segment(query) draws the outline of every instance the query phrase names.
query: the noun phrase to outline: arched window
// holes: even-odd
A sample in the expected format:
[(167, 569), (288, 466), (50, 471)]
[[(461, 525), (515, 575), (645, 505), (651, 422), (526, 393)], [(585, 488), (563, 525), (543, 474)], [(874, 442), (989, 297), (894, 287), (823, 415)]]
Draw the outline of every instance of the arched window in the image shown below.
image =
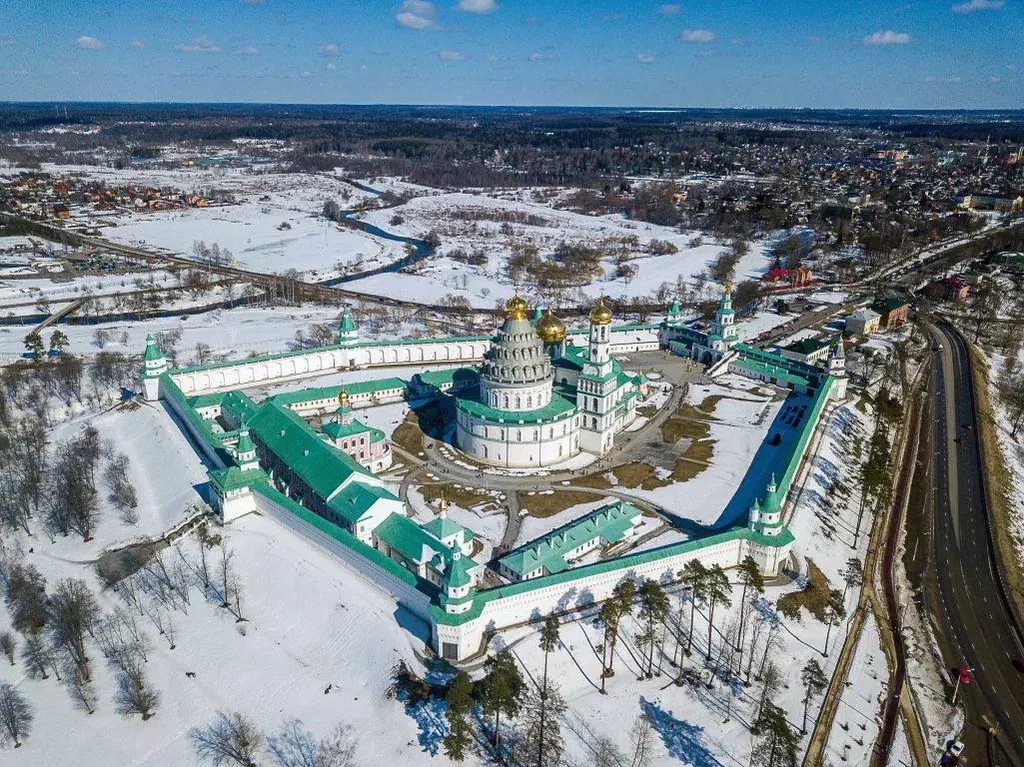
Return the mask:
[(527, 398), (527, 407), (528, 409), (532, 409), (533, 404), (533, 400), (532, 395), (528, 395)]
[(535, 429), (534, 432), (533, 438), (535, 441), (539, 440), (539, 430)]
[(515, 408), (520, 410), (521, 406), (521, 398), (518, 394), (515, 398)]
[(509, 398), (507, 394), (503, 396), (503, 400), (504, 408), (508, 409), (509, 405)]

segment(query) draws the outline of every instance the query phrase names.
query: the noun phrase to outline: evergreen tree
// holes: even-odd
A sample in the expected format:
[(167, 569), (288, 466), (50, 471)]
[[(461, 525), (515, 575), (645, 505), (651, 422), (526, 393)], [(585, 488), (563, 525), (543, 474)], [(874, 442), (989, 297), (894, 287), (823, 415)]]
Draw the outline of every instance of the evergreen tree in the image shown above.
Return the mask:
[(548, 661), (550, 652), (557, 648), (559, 637), (559, 621), (555, 614), (551, 613), (545, 619), (540, 632), (540, 646), (544, 654), (544, 669), (543, 682), (540, 694), (540, 704), (538, 722), (538, 735), (537, 740), (538, 752), (537, 763), (539, 767), (543, 764), (545, 743), (547, 743), (548, 737), (546, 729), (549, 725), (558, 726), (548, 721), (548, 709), (547, 702), (549, 690), (548, 679)]
[(668, 599), (662, 587), (655, 581), (648, 579), (643, 582), (639, 590), (641, 605), (641, 614), (646, 623), (647, 649), (646, 674), (649, 679), (653, 676), (653, 666), (655, 639), (655, 625), (663, 621), (668, 609)]
[(522, 714), (519, 719), (520, 727), (513, 749), (514, 761), (522, 767), (554, 767), (560, 763), (564, 749), (564, 741), (561, 734), (560, 721), (567, 709), (557, 684), (551, 683), (544, 697), (533, 685), (529, 686), (527, 694), (522, 702)]
[(466, 671), (460, 671), (453, 680), (445, 696), (446, 710), (446, 717), (450, 732), (443, 738), (443, 745), (447, 756), (457, 761), (462, 761), (465, 757), (465, 752), (471, 742), (471, 731), (468, 717), (473, 705), (472, 694), (472, 683)]
[(755, 725), (756, 730), (760, 735), (759, 740), (752, 753), (752, 764), (758, 767), (794, 767), (797, 763), (797, 738), (785, 717), (785, 711), (769, 702), (763, 709)]
[(821, 655), (828, 657), (828, 650), (830, 635), (833, 625), (846, 617), (843, 594), (837, 589), (831, 589), (829, 595), (825, 609), (826, 622), (827, 630), (824, 648)]
[(30, 356), (35, 360), (39, 360), (43, 356), (45, 349), (42, 338), (36, 331), (27, 335), (24, 342), (25, 347)]
[(617, 640), (618, 628), (621, 616), (621, 610), (619, 605), (613, 598), (602, 604), (598, 616), (598, 621), (603, 628), (602, 657), (601, 693), (605, 695), (605, 686), (606, 678), (613, 676), (614, 653)]
[(714, 564), (708, 571), (705, 587), (705, 597), (707, 601), (709, 611), (708, 624), (708, 641), (707, 656), (710, 661), (712, 649), (712, 640), (714, 624), (714, 616), (716, 607), (719, 603), (724, 607), (729, 607), (731, 603), (730, 595), (731, 591), (728, 577), (724, 571), (718, 564)]
[(509, 650), (504, 650), (497, 654), (486, 659), (484, 667), (487, 673), (480, 686), (480, 697), (484, 717), (494, 717), (494, 733), (493, 740), (496, 752), (500, 743), (500, 718), (503, 713), (508, 718), (515, 718), (519, 711), (519, 702), (525, 683), (514, 658)]
[(859, 558), (852, 557), (847, 560), (845, 568), (838, 573), (844, 580), (844, 589), (843, 593), (844, 601), (847, 591), (851, 588), (855, 588), (861, 585), (863, 578), (862, 564)]
[(805, 690), (802, 732), (807, 733), (807, 722), (808, 710), (810, 702), (824, 691), (828, 682), (820, 665), (815, 658), (810, 658), (801, 671), (801, 680), (804, 686)]
[(698, 603), (703, 606), (705, 602), (706, 585), (708, 578), (708, 570), (699, 559), (693, 559), (686, 563), (680, 573), (681, 581), (690, 592), (691, 609), (690, 614), (690, 625), (688, 631), (686, 654), (690, 655), (692, 651), (692, 642), (694, 623), (694, 612)]
[(737, 674), (742, 667), (743, 654), (749, 610), (748, 601), (748, 591), (752, 590), (759, 595), (764, 592), (764, 578), (756, 561), (749, 554), (741, 562), (738, 569), (740, 581), (743, 587), (741, 602), (738, 645), (738, 661)]
[(773, 697), (778, 690), (781, 684), (781, 675), (779, 670), (774, 661), (768, 661), (765, 666), (761, 676), (762, 689), (759, 697), (757, 713), (755, 717), (754, 730), (756, 732), (760, 730), (760, 721), (767, 705), (770, 705)]
[(51, 334), (49, 341), (49, 348), (51, 352), (63, 353), (69, 346), (69, 340), (65, 333), (58, 329)]

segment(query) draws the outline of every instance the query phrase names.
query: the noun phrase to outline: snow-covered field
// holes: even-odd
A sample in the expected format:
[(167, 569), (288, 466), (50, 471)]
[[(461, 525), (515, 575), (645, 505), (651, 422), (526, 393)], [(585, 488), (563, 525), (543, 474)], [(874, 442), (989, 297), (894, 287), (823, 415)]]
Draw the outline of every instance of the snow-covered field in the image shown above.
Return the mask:
[[(449, 294), (466, 296), (474, 306), (487, 306), (512, 295), (516, 287), (505, 273), (505, 262), (516, 246), (535, 245), (542, 254), (549, 253), (561, 242), (579, 242), (590, 246), (636, 237), (639, 244), (625, 247), (630, 263), (638, 271), (628, 279), (617, 277), (612, 257), (602, 260), (603, 274), (584, 287), (563, 292), (562, 301), (577, 303), (603, 294), (616, 298), (651, 295), (665, 282), (675, 284), (677, 278), (688, 280), (705, 269), (727, 248), (726, 244), (709, 241), (691, 249), (689, 242), (697, 234), (629, 219), (619, 215), (589, 216), (524, 199), (524, 192), (509, 200), (502, 196), (457, 192), (418, 197), (395, 209), (367, 211), (362, 219), (400, 235), (417, 236), (430, 229), (439, 232), (442, 243), (439, 254), (415, 274), (381, 274), (352, 284), (351, 288), (380, 295), (416, 295), (422, 300), (437, 300)], [(768, 268), (763, 242), (755, 242), (737, 266), (736, 279), (757, 278)], [(456, 248), (466, 251), (482, 250), (487, 262), (475, 267), (447, 257)], [(652, 239), (666, 241), (679, 248), (677, 254), (654, 256), (645, 250)], [(502, 216), (522, 216), (532, 223), (511, 223), (502, 225)], [(530, 286), (519, 286), (532, 298), (552, 300), (555, 296), (534, 294)], [(390, 224), (395, 215), (402, 216), (402, 224)], [(466, 216), (480, 216), (479, 220), (459, 219)]]

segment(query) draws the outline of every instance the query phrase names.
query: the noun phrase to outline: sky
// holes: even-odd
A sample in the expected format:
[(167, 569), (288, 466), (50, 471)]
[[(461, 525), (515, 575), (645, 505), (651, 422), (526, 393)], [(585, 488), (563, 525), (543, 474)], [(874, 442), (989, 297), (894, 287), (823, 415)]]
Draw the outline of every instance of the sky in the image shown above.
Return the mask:
[(1024, 0), (934, 0), (908, 3), (871, 0), (693, 0), (669, 3), (636, 0), (66, 0), (3, 0), (0, 4), (0, 101), (130, 101), (712, 107), (877, 108), (1024, 108)]

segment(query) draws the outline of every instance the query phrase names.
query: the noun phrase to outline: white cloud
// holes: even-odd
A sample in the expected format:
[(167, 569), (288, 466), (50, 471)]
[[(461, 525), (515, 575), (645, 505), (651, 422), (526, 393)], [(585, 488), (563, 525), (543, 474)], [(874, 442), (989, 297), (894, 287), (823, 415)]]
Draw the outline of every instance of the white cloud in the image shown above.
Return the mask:
[(179, 44), (174, 47), (176, 51), (188, 53), (219, 53), (222, 49), (205, 35), (201, 35), (194, 39), (191, 43)]
[(241, 53), (247, 56), (255, 56), (260, 54), (259, 49), (253, 46), (249, 45), (242, 48)]
[(682, 8), (681, 5), (675, 4), (663, 4), (658, 8), (657, 13), (664, 15), (676, 15), (682, 12)]
[(528, 26), (535, 26), (539, 25), (541, 21), (539, 17), (535, 16), (529, 16), (524, 19), (524, 23)]
[(403, 0), (395, 19), (398, 26), (419, 30), (434, 29), (438, 27), (434, 18), (436, 11), (434, 4), (425, 0)]
[(682, 42), (697, 43), (707, 43), (715, 40), (715, 34), (709, 30), (701, 29), (684, 30), (680, 33), (679, 38)]
[(528, 60), (532, 62), (545, 61), (551, 61), (556, 59), (555, 52), (551, 51), (543, 52), (535, 50), (528, 55)]
[(290, 78), (309, 78), (313, 76), (312, 72), (308, 70), (304, 70), (300, 72), (294, 72), (290, 74)]
[(968, 0), (968, 2), (952, 6), (951, 10), (955, 13), (965, 14), (981, 10), (995, 10), (1000, 9), (1005, 5), (1004, 0)]
[(1000, 77), (995, 75), (990, 75), (987, 79), (989, 83), (994, 84), (1000, 82), (1001, 78)]
[(465, 55), (459, 52), (450, 50), (440, 50), (438, 56), (441, 60), (448, 61), (460, 61), (465, 59)]
[(129, 40), (129, 46), (133, 48), (140, 49), (146, 47), (143, 41), (137, 39)]
[(487, 14), (497, 11), (499, 7), (495, 0), (458, 0), (456, 7), (457, 11), (480, 14)]
[(655, 56), (650, 54), (637, 53), (635, 57), (637, 62), (646, 64), (651, 63), (655, 61)]
[(815, 34), (809, 34), (805, 36), (805, 40), (809, 42), (820, 42), (824, 39), (821, 35)]
[(15, 38), (11, 37), (0, 38), (0, 45), (12, 45), (16, 42)]
[(336, 66), (335, 62), (328, 62), (325, 68), (330, 71), (336, 70)]
[(498, 61), (498, 56), (494, 54), (488, 54), (486, 57), (486, 61), (490, 62), (494, 62)]
[(735, 37), (730, 40), (730, 44), (736, 46), (741, 46), (745, 44), (744, 39), (739, 37)]
[(910, 42), (911, 36), (907, 33), (898, 33), (891, 30), (879, 31), (865, 37), (863, 41), (864, 45), (879, 45), (906, 44)]
[(254, 6), (263, 5), (267, 0), (241, 0), (241, 4), (248, 6)]
[(104, 48), (104, 43), (94, 37), (86, 35), (81, 35), (75, 41), (75, 45), (79, 48), (89, 50), (99, 50)]
[(320, 47), (319, 52), (321, 55), (329, 57), (336, 57), (340, 55), (340, 47), (335, 43), (328, 43)]
[(11, 74), (18, 76), (26, 76), (30, 74), (29, 70), (21, 68), (11, 70)]

